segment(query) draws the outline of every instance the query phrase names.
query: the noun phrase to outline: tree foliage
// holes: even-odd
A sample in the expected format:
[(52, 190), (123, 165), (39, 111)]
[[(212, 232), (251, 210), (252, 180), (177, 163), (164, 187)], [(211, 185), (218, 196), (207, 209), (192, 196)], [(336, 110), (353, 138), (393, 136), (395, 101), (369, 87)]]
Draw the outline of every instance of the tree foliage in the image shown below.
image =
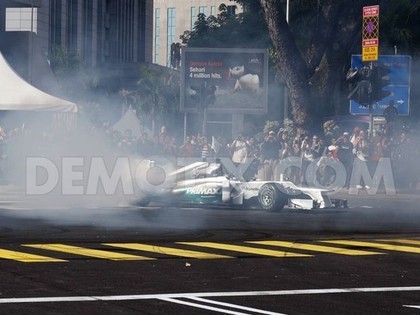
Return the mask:
[(184, 32), (183, 42), (191, 47), (258, 47), (269, 48), (274, 67), (283, 78), (289, 89), (293, 117), (298, 126), (308, 127), (319, 117), (348, 112), (347, 87), (345, 83), (345, 75), (350, 65), (351, 54), (361, 54), (361, 46), (362, 6), (380, 4), (380, 54), (393, 54), (396, 45), (399, 54), (418, 55), (420, 42), (420, 2), (415, 0), (384, 1), (354, 0), (339, 1), (333, 0), (290, 0), (290, 18), (287, 23), (285, 15), (286, 0), (236, 0), (244, 9), (243, 13), (233, 16), (226, 15), (225, 5), (220, 7), (221, 13), (216, 17), (200, 16), (192, 32)]
[(148, 67), (142, 67), (140, 70), (140, 78), (137, 83), (137, 89), (133, 91), (124, 90), (120, 91), (120, 94), (124, 99), (127, 106), (132, 106), (141, 112), (150, 116), (152, 120), (152, 131), (156, 132), (155, 126), (158, 119), (162, 120), (166, 124), (165, 118), (171, 117), (176, 110), (179, 103), (179, 78), (177, 72), (173, 71), (164, 71), (157, 69), (152, 69)]
[(270, 41), (266, 27), (261, 14), (255, 14), (255, 12), (247, 10), (242, 13), (234, 15), (229, 14), (227, 4), (220, 4), (217, 16), (206, 16), (202, 13), (198, 14), (197, 18), (192, 31), (185, 31), (181, 38), (183, 44), (187, 44), (190, 47), (225, 47), (229, 48), (234, 47), (261, 48), (265, 48), (269, 45)]

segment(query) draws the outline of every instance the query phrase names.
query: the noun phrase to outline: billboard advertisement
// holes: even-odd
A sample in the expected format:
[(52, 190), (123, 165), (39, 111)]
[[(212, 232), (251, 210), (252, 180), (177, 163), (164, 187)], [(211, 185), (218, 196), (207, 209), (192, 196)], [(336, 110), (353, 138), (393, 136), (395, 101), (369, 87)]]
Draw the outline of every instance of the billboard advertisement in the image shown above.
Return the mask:
[[(388, 96), (379, 101), (374, 103), (372, 109), (374, 115), (383, 115), (383, 111), (392, 99), (395, 103), (398, 110), (398, 114), (402, 116), (408, 116), (410, 112), (410, 80), (411, 60), (411, 56), (403, 55), (379, 55), (378, 61), (374, 62), (379, 66), (388, 70), (389, 85), (383, 89), (390, 92)], [(358, 115), (369, 115), (369, 109), (352, 100), (350, 102), (350, 113)], [(364, 64), (363, 64), (361, 55), (352, 55), (351, 64), (352, 68), (356, 68), (360, 69)]]
[(181, 112), (200, 112), (205, 106), (209, 113), (248, 113), (263, 114), (267, 112), (268, 87), (268, 60), (267, 51), (262, 49), (235, 49), (213, 48), (183, 48), (181, 60)]

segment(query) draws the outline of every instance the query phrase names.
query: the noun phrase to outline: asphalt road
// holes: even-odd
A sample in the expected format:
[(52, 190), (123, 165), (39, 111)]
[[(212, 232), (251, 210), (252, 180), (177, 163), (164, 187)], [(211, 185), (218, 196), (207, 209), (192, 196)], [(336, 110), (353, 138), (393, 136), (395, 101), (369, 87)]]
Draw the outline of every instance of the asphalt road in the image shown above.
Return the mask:
[(96, 208), (36, 207), (29, 202), (24, 206), (9, 196), (2, 196), (0, 215), (0, 314), (11, 314), (254, 314), (420, 314), (420, 220), (419, 196), (406, 194), (392, 195), (368, 195), (362, 192), (358, 195), (342, 195), (349, 199), (349, 208), (323, 211), (306, 211), (286, 210), (279, 213), (267, 213), (251, 209), (233, 210), (216, 208), (208, 209), (166, 207), (162, 208), (153, 206), (141, 209), (122, 207)]

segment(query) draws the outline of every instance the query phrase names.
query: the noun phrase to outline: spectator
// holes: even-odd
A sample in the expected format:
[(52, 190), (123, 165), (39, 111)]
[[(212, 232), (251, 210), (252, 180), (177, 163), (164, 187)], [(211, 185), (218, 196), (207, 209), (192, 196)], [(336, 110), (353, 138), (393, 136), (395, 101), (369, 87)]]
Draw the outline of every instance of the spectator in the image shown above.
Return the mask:
[(194, 157), (195, 151), (195, 146), (196, 145), (192, 144), (192, 140), (190, 136), (187, 136), (184, 143), (180, 148), (180, 152), (182, 157)]
[[(367, 162), (369, 159), (369, 148), (370, 146), (368, 141), (366, 138), (364, 130), (360, 130), (359, 135), (355, 138), (354, 143), (354, 147), (353, 151), (355, 155), (356, 162), (353, 167), (360, 167), (360, 162)], [(367, 185), (363, 185), (363, 179), (361, 183), (355, 183), (357, 188), (359, 189), (364, 187), (368, 189), (371, 188)]]
[[(218, 141), (218, 146), (217, 151), (213, 148), (215, 156), (218, 157), (230, 157), (231, 155), (231, 154), (228, 147), (227, 140), (223, 137), (220, 136), (216, 138), (217, 143)], [(216, 149), (216, 146), (215, 147)]]
[(172, 156), (176, 156), (178, 152), (177, 151), (178, 147), (177, 145), (176, 138), (175, 137), (171, 137), (168, 135), (164, 144), (163, 150), (163, 154)]
[(312, 153), (314, 159), (320, 158), (322, 156), (324, 149), (323, 140), (321, 139), (316, 135), (314, 135), (312, 139), (311, 149)]
[(337, 141), (337, 155), (339, 160), (343, 165), (345, 169), (346, 173), (345, 187), (349, 189), (351, 175), (353, 164), (353, 145), (349, 138), (349, 134), (348, 132), (344, 132), (342, 136)]
[(232, 143), (230, 147), (231, 148), (232, 156), (232, 161), (237, 168), (240, 164), (246, 163), (248, 152), (248, 145), (245, 140), (243, 136), (243, 134), (240, 134)]
[(301, 171), (300, 178), (302, 186), (303, 185), (307, 185), (309, 184), (307, 180), (306, 172), (308, 167), (314, 160), (314, 155), (312, 149), (312, 144), (311, 140), (309, 136), (305, 136), (302, 142), (301, 149), (302, 166)]
[(210, 145), (208, 142), (207, 137), (204, 136), (200, 139), (202, 139), (201, 152), (201, 157), (203, 161), (207, 161), (207, 158), (211, 156), (212, 156), (212, 150)]
[(261, 176), (263, 180), (274, 180), (274, 170), (279, 158), (280, 154), (281, 147), (275, 136), (275, 132), (270, 130), (268, 136), (262, 144), (261, 147), (260, 159), (263, 165), (262, 172)]
[(388, 135), (392, 135), (394, 128), (398, 118), (398, 110), (395, 105), (395, 101), (394, 100), (390, 100), (388, 106), (384, 109), (383, 114), (386, 120), (386, 131)]
[(355, 144), (356, 140), (359, 135), (360, 131), (360, 128), (359, 127), (355, 127), (353, 130), (352, 134), (350, 136), (350, 141), (353, 145), (354, 148)]
[(358, 135), (355, 139), (353, 143), (354, 148), (353, 150), (357, 158), (361, 159), (363, 161), (367, 161), (367, 160), (369, 156), (369, 143), (367, 139), (366, 140), (366, 135), (364, 130), (360, 130), (359, 134)]
[(246, 140), (247, 146), (248, 144), (247, 157), (250, 159), (254, 159), (258, 158), (260, 154), (258, 144), (257, 146), (256, 141), (254, 137), (251, 137)]
[(317, 163), (318, 170), (316, 175), (318, 182), (325, 186), (329, 186), (334, 183), (336, 174), (333, 167), (333, 164), (338, 162), (338, 150), (337, 139), (333, 138), (331, 140), (331, 144), (323, 150), (323, 154), (322, 155)]
[[(293, 141), (293, 142), (289, 151), (288, 149), (288, 154), (289, 154), (291, 158), (301, 158), (301, 146), (299, 137), (296, 137)], [(297, 167), (295, 166), (291, 166), (290, 168), (289, 166), (288, 174), (286, 174), (286, 175), (290, 181), (291, 180), (293, 183), (298, 184), (300, 183), (300, 174), (301, 170)]]

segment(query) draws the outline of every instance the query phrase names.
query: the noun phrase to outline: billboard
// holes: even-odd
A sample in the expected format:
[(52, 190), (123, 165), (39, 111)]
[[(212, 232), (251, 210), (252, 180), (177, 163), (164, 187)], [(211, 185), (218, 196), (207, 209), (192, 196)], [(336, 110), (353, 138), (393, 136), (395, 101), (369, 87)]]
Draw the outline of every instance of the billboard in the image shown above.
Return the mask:
[(268, 87), (268, 60), (267, 51), (263, 49), (235, 49), (213, 48), (183, 48), (181, 62), (181, 112), (200, 112), (205, 106), (209, 113), (236, 113), (263, 114), (267, 112)]
[[(390, 92), (390, 95), (379, 101), (374, 103), (372, 109), (374, 115), (383, 115), (383, 111), (388, 105), (391, 100), (394, 100), (398, 110), (399, 115), (404, 116), (408, 116), (410, 111), (410, 80), (411, 56), (403, 55), (379, 55), (378, 61), (374, 62), (379, 66), (389, 70), (389, 85), (383, 89)], [(369, 115), (369, 109), (352, 100), (350, 102), (350, 114)], [(360, 69), (365, 64), (363, 64), (361, 55), (352, 55), (351, 62), (351, 67)]]

